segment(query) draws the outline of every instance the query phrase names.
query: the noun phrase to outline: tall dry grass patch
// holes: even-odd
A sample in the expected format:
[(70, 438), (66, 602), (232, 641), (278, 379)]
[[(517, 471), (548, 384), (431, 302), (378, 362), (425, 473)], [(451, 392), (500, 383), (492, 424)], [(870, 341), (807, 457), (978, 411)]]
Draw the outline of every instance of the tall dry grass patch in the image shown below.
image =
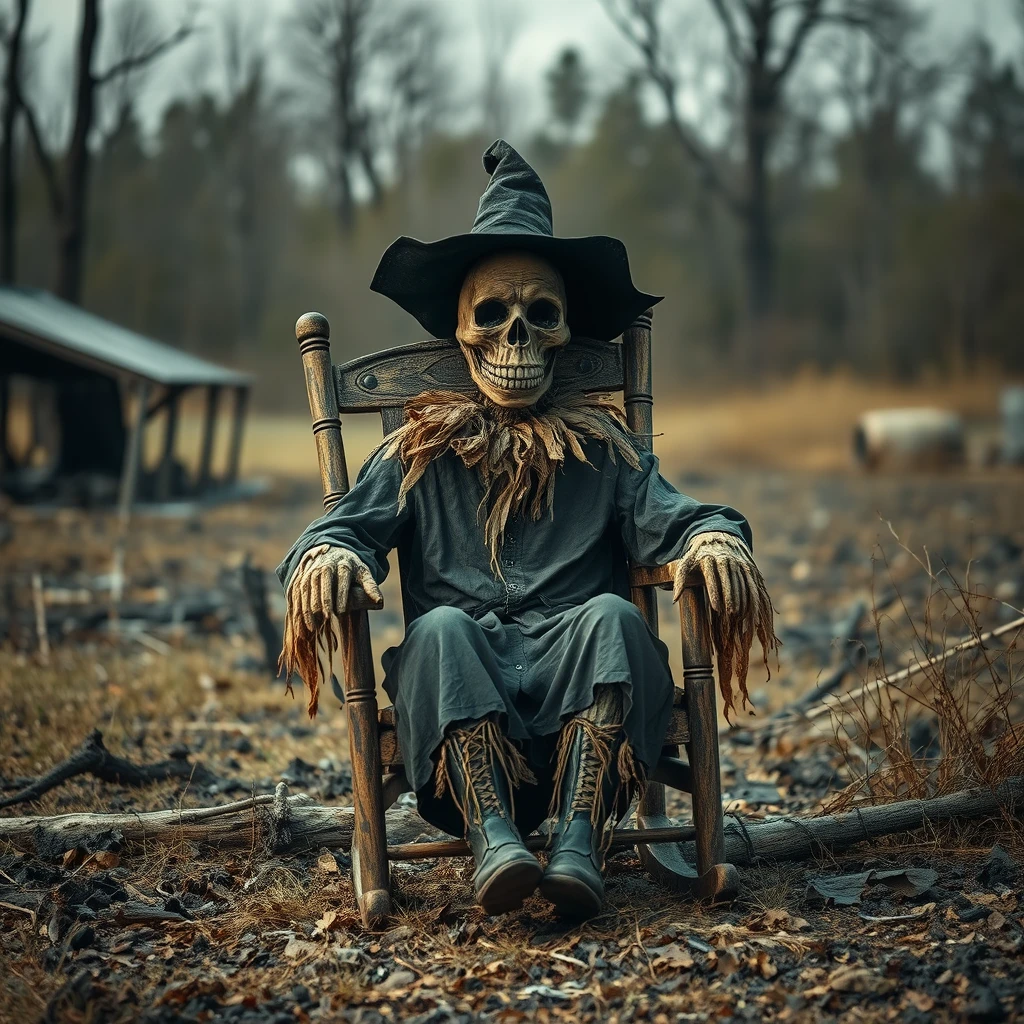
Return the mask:
[[(887, 679), (914, 665), (910, 678), (875, 687), (866, 684), (857, 700), (834, 711), (832, 725), (854, 780), (829, 807), (830, 812), (865, 802), (873, 804), (943, 795), (974, 787), (994, 788), (1008, 779), (1024, 775), (1024, 626), (941, 660), (937, 656), (966, 640), (978, 639), (1002, 622), (1019, 618), (1024, 612), (975, 587), (969, 567), (961, 578), (946, 565), (935, 565), (927, 549), (914, 553), (895, 537), (916, 565), (917, 578), (909, 584), (922, 592), (911, 597), (904, 579), (895, 615), (875, 612), (875, 628), (880, 650), (878, 675)], [(1021, 839), (1019, 823), (1006, 819)], [(881, 561), (892, 580), (887, 557)]]

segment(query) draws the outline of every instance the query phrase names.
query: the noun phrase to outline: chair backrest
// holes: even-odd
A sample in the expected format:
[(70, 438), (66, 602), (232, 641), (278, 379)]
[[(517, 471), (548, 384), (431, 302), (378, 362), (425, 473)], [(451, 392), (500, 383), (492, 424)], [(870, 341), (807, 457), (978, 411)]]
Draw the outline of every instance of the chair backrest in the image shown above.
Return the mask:
[[(329, 346), (330, 328), (327, 319), (318, 313), (307, 313), (296, 322), (296, 334), (302, 356), (324, 493), (324, 508), (328, 510), (348, 491), (349, 481), (339, 413), (380, 412), (385, 435), (401, 425), (405, 403), (429, 388), (469, 393), (476, 389), (456, 340), (430, 340), (413, 343), (362, 356), (339, 365), (331, 364)], [(603, 393), (622, 391), (627, 424), (639, 446), (650, 450), (653, 431), (653, 406), (651, 356), (652, 310), (646, 311), (623, 334), (621, 343), (575, 338), (559, 353), (555, 368), (555, 386), (569, 386), (582, 392)], [(657, 634), (657, 610), (654, 585), (666, 582), (667, 574), (649, 570), (631, 571), (631, 597), (653, 630)]]

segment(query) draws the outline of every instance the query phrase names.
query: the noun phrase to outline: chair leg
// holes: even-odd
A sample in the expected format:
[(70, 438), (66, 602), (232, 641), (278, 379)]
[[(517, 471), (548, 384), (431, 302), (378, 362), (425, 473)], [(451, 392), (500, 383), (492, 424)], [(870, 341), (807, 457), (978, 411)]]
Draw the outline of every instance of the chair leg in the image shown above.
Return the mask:
[(690, 740), (687, 744), (688, 758), (692, 773), (693, 786), (691, 796), (696, 833), (697, 891), (700, 898), (721, 901), (732, 899), (738, 893), (739, 877), (735, 866), (725, 863), (724, 831), (715, 683), (709, 667), (706, 674), (693, 673), (687, 676), (686, 690), (690, 728)]
[(364, 926), (370, 929), (380, 928), (391, 913), (390, 873), (387, 856), (382, 771), (378, 734), (376, 693), (367, 612), (361, 611), (342, 616), (340, 620), (353, 783), (354, 825), (352, 848), (352, 870), (353, 884)]

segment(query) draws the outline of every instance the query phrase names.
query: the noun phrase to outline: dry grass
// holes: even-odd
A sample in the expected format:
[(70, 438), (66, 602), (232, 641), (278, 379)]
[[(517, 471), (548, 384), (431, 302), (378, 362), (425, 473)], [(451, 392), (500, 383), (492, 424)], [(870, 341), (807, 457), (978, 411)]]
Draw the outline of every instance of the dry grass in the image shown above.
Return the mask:
[(825, 376), (809, 373), (756, 390), (740, 390), (718, 396), (695, 395), (656, 405), (655, 427), (662, 435), (655, 446), (668, 467), (720, 464), (765, 467), (813, 472), (833, 472), (851, 468), (851, 433), (859, 414), (872, 409), (902, 406), (938, 406), (960, 413), (967, 422), (991, 420), (997, 412), (999, 392), (1006, 382), (990, 377), (906, 385), (868, 381), (845, 374)]
[[(102, 729), (108, 750), (137, 762), (163, 759), (172, 743), (183, 743), (194, 749), (205, 739), (205, 748), (192, 756), (225, 775), (244, 780), (278, 775), (295, 756), (312, 763), (347, 751), (347, 730), (342, 713), (322, 714), (313, 724), (308, 721), (302, 701), (284, 698), (282, 685), (231, 667), (238, 648), (218, 638), (205, 638), (202, 650), (183, 647), (160, 656), (140, 647), (100, 644), (56, 647), (45, 665), (38, 657), (0, 648), (0, 699), (5, 709), (0, 736), (0, 774), (9, 778), (41, 773), (71, 753), (94, 727)], [(109, 786), (90, 778), (81, 778), (42, 797), (32, 805), (31, 814), (97, 809), (109, 799)], [(133, 790), (132, 809), (145, 810), (200, 803), (177, 780)], [(270, 762), (262, 756), (225, 749), (222, 738), (230, 740), (248, 728), (243, 719), (255, 717), (262, 729), (280, 726)], [(240, 764), (237, 769), (226, 769), (220, 762), (230, 755)], [(295, 726), (311, 728), (312, 735), (291, 733)]]
[[(1021, 611), (972, 588), (969, 572), (962, 580), (947, 567), (934, 565), (926, 548), (920, 555), (900, 543), (900, 548), (913, 559), (925, 584), (923, 598), (910, 604), (900, 596), (898, 614), (887, 617), (875, 611), (875, 628), (881, 650), (877, 677), (889, 676), (903, 665), (920, 665), (922, 670), (903, 682), (868, 690), (848, 714), (834, 716), (835, 731), (855, 780), (838, 799), (837, 807), (864, 800), (879, 803), (942, 795), (972, 787), (992, 787), (1024, 773), (1024, 659), (1020, 631), (933, 664), (934, 655), (992, 629), (1002, 608), (1017, 616)], [(1006, 825), (1016, 827), (1008, 816)]]

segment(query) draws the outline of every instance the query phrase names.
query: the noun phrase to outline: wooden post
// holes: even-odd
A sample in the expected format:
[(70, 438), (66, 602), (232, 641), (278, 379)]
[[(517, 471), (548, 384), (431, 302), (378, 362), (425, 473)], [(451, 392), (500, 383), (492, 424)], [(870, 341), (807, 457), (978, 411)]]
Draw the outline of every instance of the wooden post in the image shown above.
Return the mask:
[(158, 473), (156, 491), (156, 498), (161, 501), (165, 501), (170, 498), (173, 479), (175, 446), (178, 422), (178, 416), (181, 388), (171, 388), (166, 401), (165, 423), (163, 445)]
[(686, 745), (693, 783), (691, 795), (696, 837), (695, 841), (699, 894), (709, 898), (734, 893), (736, 885), (735, 869), (723, 863), (725, 858), (718, 728), (715, 685), (706, 595), (702, 587), (685, 589), (679, 600), (684, 666), (684, 683), (690, 738)]
[[(339, 617), (346, 708), (348, 717), (353, 783), (354, 826), (352, 852), (353, 883), (364, 924), (371, 929), (378, 926), (392, 913), (377, 715), (376, 688), (367, 611), (356, 611)], [(323, 488), (325, 509), (329, 512), (350, 488), (343, 445), (329, 345), (330, 329), (327, 319), (318, 313), (307, 313), (296, 322), (296, 335), (302, 357)]]
[(211, 473), (218, 407), (221, 389), (219, 385), (211, 385), (207, 390), (207, 396), (204, 419), (202, 443), (197, 483), (197, 489), (200, 493), (209, 486), (211, 479)]
[(39, 652), (41, 662), (45, 665), (49, 664), (49, 658), (50, 650), (46, 614), (45, 597), (41, 574), (37, 572), (33, 572), (31, 577), (34, 611)]
[(0, 376), (0, 472), (5, 471), (8, 467), (9, 452), (8, 443), (10, 396), (10, 376)]
[[(634, 441), (638, 447), (646, 451), (653, 451), (653, 411), (651, 342), (653, 309), (648, 309), (622, 334), (624, 373), (624, 402), (627, 427), (635, 435)], [(656, 591), (653, 586), (632, 588), (631, 596), (653, 632), (658, 635)]]
[[(653, 410), (651, 342), (653, 309), (648, 309), (623, 333), (624, 403), (627, 426), (634, 435), (634, 442), (645, 451), (653, 451)], [(656, 589), (652, 586), (631, 588), (631, 599), (641, 612), (653, 633), (658, 635), (658, 623)], [(649, 782), (639, 803), (638, 817), (650, 818), (666, 815), (666, 806), (664, 785)]]
[(142, 459), (142, 441), (147, 420), (150, 383), (143, 379), (137, 379), (133, 388), (136, 406), (125, 452), (120, 485), (118, 508), (118, 529), (111, 576), (111, 595), (113, 603), (119, 602), (123, 593), (125, 550), (131, 514), (136, 498), (139, 472)]
[(245, 418), (249, 391), (247, 387), (237, 387), (234, 393), (234, 403), (232, 431), (227, 468), (226, 467), (225, 483), (234, 483), (238, 477)]

